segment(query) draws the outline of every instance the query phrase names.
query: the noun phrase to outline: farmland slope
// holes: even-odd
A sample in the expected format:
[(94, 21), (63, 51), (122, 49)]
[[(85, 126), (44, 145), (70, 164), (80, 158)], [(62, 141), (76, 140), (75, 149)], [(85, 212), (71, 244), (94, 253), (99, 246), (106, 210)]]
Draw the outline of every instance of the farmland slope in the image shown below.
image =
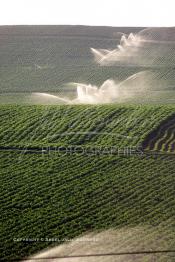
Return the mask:
[[(175, 244), (173, 220), (174, 215), (174, 158), (172, 154), (162, 155), (123, 155), (103, 154), (102, 150), (100, 154), (70, 153), (63, 154), (52, 152), (44, 154), (23, 150), (31, 147), (35, 148), (61, 146), (78, 145), (84, 148), (91, 146), (98, 148), (115, 146), (119, 148), (140, 146), (153, 130), (159, 130), (161, 125), (166, 126), (167, 121), (172, 122), (175, 109), (171, 106), (159, 106), (155, 107), (149, 106), (116, 106), (112, 105), (100, 106), (1, 106), (1, 110), (0, 163), (0, 171), (1, 195), (2, 203), (0, 208), (1, 220), (1, 261), (19, 260), (36, 252), (46, 247), (59, 244), (49, 241), (35, 241), (36, 238), (50, 238), (69, 239), (90, 231), (112, 228), (120, 230), (133, 230), (137, 225), (141, 228), (148, 228), (147, 233), (144, 237), (135, 233), (128, 236), (128, 241), (132, 243), (128, 251), (132, 251), (138, 242), (142, 241), (143, 245), (140, 249), (145, 250), (157, 249), (161, 250), (173, 248)], [(160, 256), (156, 261), (167, 261), (167, 257)], [(125, 252), (127, 245), (123, 243)]]

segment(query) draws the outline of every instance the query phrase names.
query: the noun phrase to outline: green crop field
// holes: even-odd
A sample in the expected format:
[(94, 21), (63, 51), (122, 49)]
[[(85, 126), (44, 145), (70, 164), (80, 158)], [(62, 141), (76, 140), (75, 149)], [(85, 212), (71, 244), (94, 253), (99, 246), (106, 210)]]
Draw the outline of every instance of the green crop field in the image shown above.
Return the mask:
[[(113, 105), (99, 106), (13, 106), (1, 106), (1, 134), (0, 138), (1, 150), (1, 197), (2, 201), (1, 210), (1, 233), (3, 246), (1, 253), (2, 259), (9, 261), (13, 259), (17, 260), (28, 256), (46, 247), (55, 245), (51, 242), (33, 242), (17, 241), (13, 239), (26, 238), (56, 237), (61, 239), (74, 237), (86, 232), (95, 230), (99, 231), (110, 228), (115, 229), (141, 227), (147, 226), (152, 228), (142, 241), (150, 240), (148, 244), (141, 249), (151, 249), (153, 241), (155, 249), (171, 249), (175, 246), (173, 219), (175, 213), (173, 208), (174, 204), (174, 154), (152, 155), (141, 154), (126, 156), (109, 154), (105, 155), (103, 150), (100, 154), (87, 154), (80, 152), (72, 152), (63, 153), (54, 151), (43, 153), (38, 149), (57, 146), (81, 145), (83, 148), (96, 147), (108, 148), (114, 146), (121, 149), (131, 146), (138, 146), (144, 144), (152, 130), (159, 130), (161, 125), (165, 126), (166, 120), (170, 121), (175, 111), (174, 106), (117, 106)], [(136, 244), (140, 239), (134, 234), (132, 242)], [(162, 261), (167, 261), (167, 257), (161, 257)], [(161, 243), (156, 239), (161, 237)]]
[[(47, 248), (61, 246), (66, 243), (66, 251), (62, 248), (61, 254), (75, 255), (67, 243), (77, 237), (106, 232), (116, 232), (118, 238), (112, 244), (113, 238), (105, 239), (97, 252), (93, 246), (92, 250), (86, 251), (87, 242), (78, 252), (82, 254), (117, 252), (144, 252), (140, 254), (110, 258), (105, 256), (109, 260), (84, 258), (83, 262), (97, 261), (140, 262), (174, 262), (175, 232), (174, 218), (175, 214), (175, 104), (175, 69), (170, 54), (164, 60), (159, 56), (160, 66), (133, 63), (113, 65), (100, 65), (96, 63), (90, 48), (113, 50), (120, 42), (121, 34), (136, 33), (143, 28), (88, 27), (78, 26), (2, 26), (0, 30), (0, 183), (0, 261), (23, 261)], [(126, 81), (126, 88), (135, 88), (135, 80), (140, 88), (146, 83), (150, 87), (144, 92), (139, 93), (139, 88), (128, 100), (102, 104), (92, 104), (71, 103), (64, 104), (54, 98), (54, 95), (74, 99), (77, 93), (73, 82), (81, 82), (87, 88), (89, 84), (100, 86), (108, 79), (113, 79), (118, 84), (124, 82), (129, 76), (131, 81)], [(168, 42), (173, 55), (174, 46), (171, 37)], [(34, 100), (33, 92), (41, 94), (42, 100), (37, 94)], [(150, 79), (155, 84), (152, 90)], [(110, 250), (104, 245), (109, 242)], [(43, 258), (36, 261), (47, 261)], [(48, 261), (62, 261), (53, 259)], [(48, 100), (43, 98), (49, 96)]]
[[(129, 157), (105, 156), (96, 157), (92, 156), (68, 156), (60, 157), (52, 155), (48, 156), (25, 154), (21, 159), (18, 153), (1, 153), (1, 197), (2, 201), (1, 208), (1, 214), (3, 214), (1, 221), (1, 233), (3, 245), (1, 252), (1, 257), (6, 260), (23, 258), (53, 244), (45, 242), (18, 242), (13, 239), (22, 238), (60, 238), (58, 239), (71, 238), (77, 236), (84, 232), (96, 230), (103, 230), (109, 228), (132, 228), (136, 226), (144, 227), (145, 226), (154, 228), (147, 236), (150, 242), (147, 248), (151, 250), (153, 241), (155, 249), (173, 249), (175, 244), (174, 235), (174, 217), (175, 213), (173, 207), (175, 203), (174, 196), (174, 185), (175, 181), (174, 164), (174, 159), (163, 157), (138, 157), (133, 156)], [(157, 230), (162, 244), (156, 243), (157, 239), (154, 231)], [(136, 235), (132, 235), (134, 241), (145, 241), (145, 239), (140, 239)], [(142, 250), (146, 249), (143, 244)]]

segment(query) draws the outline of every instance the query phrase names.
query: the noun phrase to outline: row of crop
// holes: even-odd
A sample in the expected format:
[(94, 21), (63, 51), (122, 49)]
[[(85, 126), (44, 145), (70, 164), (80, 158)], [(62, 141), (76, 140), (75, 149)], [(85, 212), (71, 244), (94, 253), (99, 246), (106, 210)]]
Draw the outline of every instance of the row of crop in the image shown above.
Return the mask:
[(173, 142), (175, 142), (175, 122), (174, 125), (173, 125), (167, 129), (167, 130), (163, 136), (159, 140), (157, 143), (158, 143), (158, 148), (159, 148), (163, 151), (171, 151), (170, 149)]
[(172, 119), (171, 121), (167, 121), (167, 123), (161, 125), (158, 129), (155, 136), (152, 139), (149, 144), (150, 148), (153, 149), (157, 147), (158, 147), (159, 141), (161, 144), (161, 141), (165, 139), (165, 141), (166, 141), (168, 133), (169, 133), (169, 128), (171, 128), (174, 124), (174, 120)]
[(146, 149), (151, 150), (161, 151), (172, 152), (174, 151), (174, 147), (173, 149), (172, 145), (175, 141), (174, 135), (175, 133), (175, 119), (173, 116), (172, 118), (158, 127), (157, 130), (154, 131), (155, 134), (152, 135), (152, 139), (150, 139), (147, 143)]

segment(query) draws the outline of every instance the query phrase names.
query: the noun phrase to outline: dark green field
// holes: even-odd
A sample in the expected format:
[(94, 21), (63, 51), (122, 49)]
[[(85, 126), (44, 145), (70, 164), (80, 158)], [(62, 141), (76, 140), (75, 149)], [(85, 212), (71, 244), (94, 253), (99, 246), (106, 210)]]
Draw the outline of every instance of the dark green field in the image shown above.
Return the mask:
[[(151, 227), (155, 230), (153, 234), (149, 233), (143, 241), (149, 240), (149, 244), (143, 246), (143, 250), (152, 248), (152, 241), (158, 250), (173, 249), (174, 245), (174, 195), (174, 152), (167, 152), (163, 155), (141, 153), (125, 155), (121, 152), (126, 148), (141, 146), (151, 131), (157, 129), (165, 119), (171, 118), (175, 111), (174, 106), (123, 106), (108, 105), (104, 106), (1, 106), (1, 134), (0, 138), (1, 150), (1, 197), (2, 201), (1, 210), (1, 233), (3, 246), (1, 253), (2, 259), (6, 260), (23, 258), (53, 244), (52, 242), (33, 242), (17, 241), (13, 239), (24, 238), (37, 238), (56, 237), (61, 239), (74, 237), (86, 232), (111, 228), (116, 229), (140, 227)], [(85, 151), (62, 152), (54, 151), (47, 151), (49, 147), (54, 148), (60, 147), (79, 146)], [(121, 150), (114, 154), (110, 150), (112, 146)], [(134, 242), (139, 241), (139, 236), (133, 234)], [(156, 242), (157, 237), (162, 239), (161, 243)], [(166, 261), (167, 257), (159, 261)], [(94, 148), (99, 150), (94, 152)]]
[[(102, 230), (109, 228), (117, 229), (140, 227), (152, 227), (155, 231), (153, 235), (150, 232), (147, 237), (150, 242), (149, 246), (143, 246), (142, 250), (151, 250), (153, 246), (158, 250), (173, 249), (175, 244), (174, 235), (174, 186), (175, 181), (174, 164), (174, 158), (160, 157), (137, 157), (133, 156), (129, 157), (106, 156), (69, 156), (59, 157), (54, 155), (46, 156), (26, 154), (21, 157), (18, 153), (1, 153), (1, 194), (2, 200), (1, 209), (2, 219), (1, 230), (2, 244), (1, 257), (6, 260), (23, 258), (53, 244), (52, 242), (28, 242), (22, 241), (16, 242), (15, 239), (22, 238), (57, 238), (61, 239), (74, 237), (89, 231)], [(161, 245), (156, 243), (157, 240), (155, 235), (156, 230), (162, 239)], [(141, 239), (135, 235), (131, 235), (135, 241), (146, 241), (146, 239)]]

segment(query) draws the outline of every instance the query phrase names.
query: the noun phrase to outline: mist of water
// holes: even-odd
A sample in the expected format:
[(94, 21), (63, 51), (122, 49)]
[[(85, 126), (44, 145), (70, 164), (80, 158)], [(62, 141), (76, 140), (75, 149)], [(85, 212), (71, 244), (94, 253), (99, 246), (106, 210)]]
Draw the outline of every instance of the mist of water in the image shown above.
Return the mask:
[(166, 81), (162, 80), (158, 74), (154, 72), (150, 71), (141, 71), (135, 74), (134, 74), (122, 81), (109, 79), (104, 82), (100, 87), (95, 85), (80, 83), (72, 83), (68, 84), (75, 87), (76, 97), (75, 99), (63, 98), (59, 96), (54, 95), (45, 93), (32, 93), (32, 97), (37, 101), (43, 103), (70, 104), (95, 104), (114, 103), (125, 102), (126, 100), (145, 96), (147, 95), (156, 88), (160, 90), (164, 90), (166, 86)]
[(47, 93), (33, 92), (31, 96), (32, 96), (32, 100), (37, 103), (53, 103), (64, 104), (69, 103), (69, 99), (63, 98), (59, 96), (54, 95)]
[(101, 65), (109, 65), (113, 64), (120, 65), (122, 64), (127, 65), (150, 66), (173, 66), (175, 62), (175, 52), (174, 48), (175, 40), (175, 28), (148, 28), (143, 30), (136, 34), (130, 33), (127, 37), (124, 33), (121, 37), (120, 42), (115, 49), (111, 50), (105, 49), (98, 49), (90, 48), (94, 56), (95, 61)]
[(138, 51), (139, 47), (143, 44), (142, 42), (142, 38), (132, 33), (130, 33), (129, 36), (122, 35), (120, 42), (120, 44), (118, 44), (116, 49), (112, 50), (102, 49), (97, 49), (91, 48), (92, 53), (94, 54), (95, 60), (98, 63), (102, 65), (110, 64), (115, 62), (118, 61), (126, 61), (130, 57), (135, 55)]
[[(55, 95), (43, 93), (32, 93), (32, 99), (40, 103), (76, 104), (92, 104), (113, 103), (124, 102), (128, 99), (136, 99), (139, 97), (146, 97), (149, 99), (151, 93), (156, 88), (159, 90), (166, 90), (169, 83), (165, 76), (168, 76), (169, 72), (173, 67), (175, 63), (175, 28), (147, 28), (136, 34), (130, 33), (129, 35), (118, 33), (121, 37), (120, 42), (114, 50), (102, 49), (97, 49), (91, 48), (91, 50), (94, 55), (95, 61), (101, 65), (109, 65), (113, 64), (119, 66), (123, 65), (126, 66), (139, 66), (155, 68), (151, 71), (150, 69), (146, 71), (141, 71), (121, 81), (117, 79), (108, 79), (100, 86), (82, 83), (68, 83), (76, 88), (73, 96), (77, 98), (71, 99), (68, 94), (66, 98)], [(168, 69), (168, 71), (162, 73), (157, 70), (155, 73), (154, 69), (161, 67)], [(174, 83), (173, 79), (170, 80), (171, 84)]]

